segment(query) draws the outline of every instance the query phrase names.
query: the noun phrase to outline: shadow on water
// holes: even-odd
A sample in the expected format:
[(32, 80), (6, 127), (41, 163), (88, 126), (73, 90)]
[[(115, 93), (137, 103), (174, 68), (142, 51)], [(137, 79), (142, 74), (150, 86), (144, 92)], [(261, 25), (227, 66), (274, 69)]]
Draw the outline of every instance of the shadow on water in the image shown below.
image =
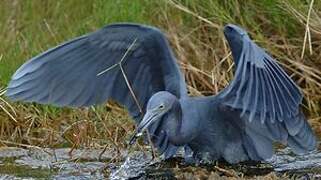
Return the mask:
[(208, 179), (206, 178), (216, 179), (224, 177), (230, 177), (238, 179), (242, 177), (248, 178), (272, 176), (272, 178), (287, 177), (301, 177), (306, 179), (313, 178), (321, 178), (321, 153), (318, 151), (302, 156), (295, 155), (287, 148), (277, 151), (275, 156), (265, 163), (246, 162), (235, 165), (231, 165), (224, 162), (216, 162), (210, 165), (189, 165), (185, 163), (183, 159), (179, 157), (164, 161), (157, 158), (153, 159), (150, 153), (146, 152), (133, 152), (128, 155), (123, 151), (119, 156), (124, 160), (120, 163), (108, 163), (116, 156), (115, 152), (107, 152), (98, 158), (102, 150), (96, 149), (81, 149), (74, 150), (72, 154), (69, 153), (70, 148), (52, 149), (43, 149), (4, 148), (0, 148), (0, 179), (17, 179), (21, 178), (48, 179), (145, 179), (176, 179)]

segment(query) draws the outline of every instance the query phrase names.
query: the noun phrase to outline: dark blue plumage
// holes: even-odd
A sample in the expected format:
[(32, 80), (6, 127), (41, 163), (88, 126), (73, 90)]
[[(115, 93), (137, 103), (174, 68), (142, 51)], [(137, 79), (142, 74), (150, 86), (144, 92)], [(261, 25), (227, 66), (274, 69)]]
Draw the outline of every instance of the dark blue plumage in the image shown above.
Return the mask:
[[(100, 30), (77, 38), (45, 52), (33, 58), (20, 67), (13, 76), (6, 93), (12, 100), (18, 100), (63, 106), (88, 106), (102, 103), (111, 98), (124, 105), (138, 124), (137, 136), (147, 128), (151, 135), (153, 143), (166, 158), (172, 157), (181, 146), (192, 151), (195, 158), (208, 158), (215, 160), (222, 158), (231, 163), (235, 163), (247, 160), (254, 160), (258, 161), (270, 158), (273, 154), (272, 142), (278, 141), (291, 147), (294, 152), (300, 154), (316, 149), (316, 141), (312, 131), (299, 108), (302, 96), (297, 86), (275, 61), (272, 57), (254, 43), (243, 29), (234, 25), (227, 25), (223, 31), (231, 48), (236, 67), (235, 76), (231, 83), (217, 95), (206, 97), (188, 97), (184, 78), (180, 72), (174, 56), (165, 37), (158, 29), (148, 26), (133, 24), (116, 24), (106, 26)], [(132, 91), (129, 88), (121, 68), (123, 68)], [(110, 68), (107, 72), (103, 71)]]

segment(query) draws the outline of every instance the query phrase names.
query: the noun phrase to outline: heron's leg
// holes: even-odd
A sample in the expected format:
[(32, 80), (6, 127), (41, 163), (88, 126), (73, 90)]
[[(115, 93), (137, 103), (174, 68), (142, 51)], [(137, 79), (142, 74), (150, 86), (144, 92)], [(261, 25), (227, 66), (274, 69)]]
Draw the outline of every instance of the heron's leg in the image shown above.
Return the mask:
[(195, 165), (210, 165), (215, 163), (218, 158), (214, 155), (208, 152), (196, 152), (198, 153), (193, 153), (193, 158), (195, 162)]
[(216, 158), (215, 158), (208, 152), (203, 152), (205, 153), (201, 153), (201, 159), (200, 163), (203, 164), (207, 165), (209, 164), (213, 164), (215, 162)]
[(148, 129), (146, 132), (149, 144), (150, 144), (152, 151), (152, 159), (153, 161), (156, 157), (156, 154), (155, 149), (153, 143), (151, 139), (150, 132), (149, 134)]
[(187, 164), (193, 164), (197, 163), (195, 161), (195, 157), (193, 155), (193, 150), (187, 145), (185, 146), (184, 147), (184, 155), (183, 153), (184, 158), (184, 162)]
[(201, 163), (201, 153), (197, 152), (194, 152), (193, 155), (194, 162), (196, 166), (199, 166)]

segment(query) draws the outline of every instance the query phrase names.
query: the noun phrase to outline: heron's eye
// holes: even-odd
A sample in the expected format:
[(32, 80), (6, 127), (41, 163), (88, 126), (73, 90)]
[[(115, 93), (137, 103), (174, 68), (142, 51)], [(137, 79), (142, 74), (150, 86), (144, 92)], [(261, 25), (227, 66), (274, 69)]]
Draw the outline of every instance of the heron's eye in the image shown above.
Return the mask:
[(162, 103), (159, 107), (159, 109), (164, 109), (165, 107)]

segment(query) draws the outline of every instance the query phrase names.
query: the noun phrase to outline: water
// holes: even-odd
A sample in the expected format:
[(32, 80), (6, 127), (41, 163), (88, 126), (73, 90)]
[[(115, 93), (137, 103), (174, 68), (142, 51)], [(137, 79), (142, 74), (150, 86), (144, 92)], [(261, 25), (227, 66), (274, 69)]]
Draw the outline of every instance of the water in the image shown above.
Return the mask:
[[(12, 177), (21, 178), (31, 178), (38, 179), (36, 178), (51, 179), (103, 179), (106, 177), (104, 171), (108, 160), (112, 159), (115, 153), (104, 153), (101, 157), (100, 154), (103, 150), (91, 149), (75, 150), (70, 154), (70, 148), (52, 149), (43, 149), (33, 148), (29, 149), (15, 148), (0, 148), (0, 173), (2, 178), (6, 177), (7, 179)], [(98, 158), (100, 155), (100, 161)]]
[[(243, 163), (235, 165), (229, 165), (221, 162), (217, 164), (193, 166), (188, 165), (179, 157), (167, 161), (163, 161), (157, 158), (152, 158), (151, 154), (147, 152), (133, 152), (128, 155), (127, 152), (116, 153), (114, 152), (106, 152), (101, 155), (102, 149), (82, 149), (74, 150), (71, 154), (69, 148), (52, 149), (46, 148), (45, 149), (35, 148), (24, 149), (22, 148), (0, 148), (0, 179), (113, 179), (113, 180), (134, 178), (137, 179), (153, 179), (157, 178), (168, 179), (172, 179), (176, 177), (187, 178), (190, 176), (199, 175), (199, 177), (208, 177), (233, 176), (238, 177), (242, 175), (248, 176), (265, 175), (272, 172), (279, 176), (285, 173), (292, 176), (301, 177), (310, 177), (321, 178), (321, 153), (316, 151), (307, 155), (301, 156), (294, 155), (288, 148), (277, 151), (275, 156), (266, 163), (256, 164), (258, 163)], [(116, 156), (123, 162), (113, 163), (109, 162)]]

